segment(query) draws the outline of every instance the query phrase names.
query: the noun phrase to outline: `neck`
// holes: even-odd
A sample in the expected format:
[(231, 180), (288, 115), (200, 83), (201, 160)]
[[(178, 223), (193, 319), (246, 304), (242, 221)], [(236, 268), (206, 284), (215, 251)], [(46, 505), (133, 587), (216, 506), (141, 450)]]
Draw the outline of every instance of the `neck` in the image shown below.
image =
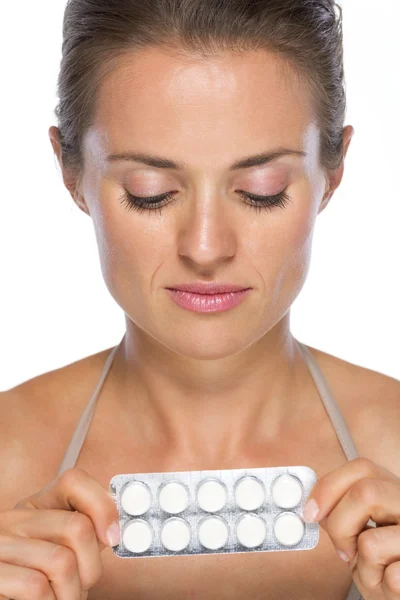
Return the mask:
[(309, 374), (297, 344), (289, 330), (289, 314), (254, 344), (234, 355), (213, 359), (202, 360), (181, 355), (160, 344), (129, 321), (126, 333), (114, 357), (113, 376), (118, 407), (133, 435), (145, 444), (164, 448), (169, 455), (185, 457), (189, 460), (201, 456), (211, 461), (248, 454), (250, 446), (267, 445), (275, 446), (285, 433), (297, 423), (304, 408), (304, 394), (299, 393), (309, 382)]

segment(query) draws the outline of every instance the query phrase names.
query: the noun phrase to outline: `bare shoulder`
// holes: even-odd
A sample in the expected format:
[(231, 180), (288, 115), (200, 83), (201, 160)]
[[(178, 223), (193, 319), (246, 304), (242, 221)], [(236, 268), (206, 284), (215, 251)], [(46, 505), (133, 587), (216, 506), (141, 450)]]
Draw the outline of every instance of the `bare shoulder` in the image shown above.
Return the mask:
[(56, 369), (39, 375), (16, 386), (2, 393), (2, 405), (10, 400), (21, 408), (27, 410), (30, 416), (38, 407), (45, 419), (51, 413), (53, 408), (58, 412), (61, 401), (66, 401), (67, 405), (72, 408), (79, 402), (79, 398), (87, 389), (91, 389), (111, 349), (111, 348), (95, 354), (88, 356)]
[(47, 484), (55, 466), (62, 461), (63, 452), (68, 444), (84, 406), (93, 390), (110, 349), (84, 358), (62, 367), (39, 375), (16, 386), (0, 393), (0, 464), (4, 479), (9, 484), (5, 491), (3, 487), (0, 508), (8, 506), (18, 497), (25, 497), (31, 481), (36, 485)]
[(361, 455), (371, 459), (389, 469), (400, 477), (400, 380), (365, 367), (357, 365), (314, 348), (308, 347), (311, 352), (316, 359), (330, 387), (352, 433), (359, 441), (358, 449)]

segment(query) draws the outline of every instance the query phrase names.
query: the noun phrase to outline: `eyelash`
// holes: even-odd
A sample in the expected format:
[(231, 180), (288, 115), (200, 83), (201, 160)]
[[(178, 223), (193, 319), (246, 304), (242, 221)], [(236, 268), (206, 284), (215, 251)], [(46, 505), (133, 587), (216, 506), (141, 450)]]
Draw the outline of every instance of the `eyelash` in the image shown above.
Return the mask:
[[(126, 191), (120, 201), (127, 204), (128, 210), (134, 210), (142, 213), (146, 211), (151, 212), (158, 210), (160, 215), (163, 207), (171, 203), (174, 199), (172, 193), (167, 193), (159, 196), (141, 197), (135, 196)], [(264, 209), (270, 210), (278, 206), (284, 209), (290, 200), (290, 197), (286, 194), (286, 190), (272, 196), (260, 196), (241, 191), (237, 193), (242, 197), (246, 198), (253, 203), (244, 203), (260, 212)]]

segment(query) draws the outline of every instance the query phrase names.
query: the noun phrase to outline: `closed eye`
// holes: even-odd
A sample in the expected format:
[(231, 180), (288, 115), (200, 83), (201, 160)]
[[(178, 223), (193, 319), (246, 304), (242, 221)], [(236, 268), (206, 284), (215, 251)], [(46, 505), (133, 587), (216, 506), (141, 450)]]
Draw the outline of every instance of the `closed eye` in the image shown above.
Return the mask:
[[(174, 195), (177, 192), (170, 192), (157, 196), (141, 197), (133, 195), (126, 191), (120, 200), (127, 205), (128, 210), (135, 210), (139, 212), (159, 210), (161, 215), (161, 208), (175, 201)], [(245, 204), (260, 211), (264, 209), (272, 210), (275, 206), (283, 208), (292, 200), (286, 193), (286, 189), (275, 195), (267, 196), (257, 195), (237, 189), (237, 193), (246, 200)]]

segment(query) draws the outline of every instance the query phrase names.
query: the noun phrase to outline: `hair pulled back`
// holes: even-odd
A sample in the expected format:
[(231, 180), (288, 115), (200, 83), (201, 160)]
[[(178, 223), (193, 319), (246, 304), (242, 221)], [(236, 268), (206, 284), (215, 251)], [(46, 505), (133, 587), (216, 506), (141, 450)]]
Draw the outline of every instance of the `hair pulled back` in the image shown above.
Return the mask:
[(86, 132), (94, 121), (97, 93), (102, 80), (112, 71), (123, 54), (153, 46), (176, 52), (182, 56), (202, 58), (211, 57), (223, 52), (271, 51), (282, 58), (282, 64), (289, 66), (306, 84), (309, 90), (316, 123), (320, 131), (320, 164), (327, 169), (336, 169), (343, 159), (342, 136), (346, 107), (343, 61), (342, 8), (333, 0), (69, 0), (64, 13), (62, 56), (57, 88), (59, 102), (54, 112), (58, 120), (63, 166), (72, 169), (78, 179), (83, 170), (83, 140)]

